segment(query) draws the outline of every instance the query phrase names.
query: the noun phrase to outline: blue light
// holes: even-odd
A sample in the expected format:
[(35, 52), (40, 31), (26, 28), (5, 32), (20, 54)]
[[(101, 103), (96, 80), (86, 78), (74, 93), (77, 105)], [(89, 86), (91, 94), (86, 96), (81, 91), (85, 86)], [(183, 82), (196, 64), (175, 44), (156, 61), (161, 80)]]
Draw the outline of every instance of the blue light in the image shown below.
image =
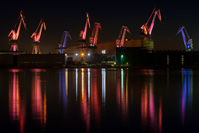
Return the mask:
[(90, 56), (92, 54), (89, 53), (86, 55)]
[(78, 56), (78, 53), (76, 53), (75, 56)]

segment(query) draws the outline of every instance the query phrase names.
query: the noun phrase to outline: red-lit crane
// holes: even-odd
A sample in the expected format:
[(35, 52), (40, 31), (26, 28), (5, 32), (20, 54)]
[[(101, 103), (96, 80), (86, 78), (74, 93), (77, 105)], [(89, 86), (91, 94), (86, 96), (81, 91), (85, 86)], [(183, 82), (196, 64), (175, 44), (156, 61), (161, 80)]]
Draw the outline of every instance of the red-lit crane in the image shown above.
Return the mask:
[(126, 37), (126, 32), (130, 33), (130, 31), (127, 26), (122, 26), (120, 33), (117, 39), (116, 40), (116, 46), (119, 47), (123, 47), (124, 45), (125, 35)]
[(101, 24), (97, 22), (95, 22), (94, 25), (91, 35), (90, 39), (89, 37), (90, 46), (92, 46), (92, 47), (97, 45), (98, 37), (99, 29), (103, 30), (102, 29)]
[[(144, 35), (144, 39), (147, 39), (151, 37), (152, 31), (155, 23), (155, 19), (157, 15), (161, 23), (162, 20), (161, 17), (160, 9), (158, 9), (154, 8), (149, 18), (145, 24), (141, 26), (142, 33), (140, 34), (143, 35)], [(152, 16), (153, 16), (150, 27), (148, 29), (148, 24)]]
[(86, 14), (87, 17), (84, 30), (81, 30), (80, 32), (80, 36), (79, 34), (80, 38), (80, 41), (83, 42), (83, 46), (86, 46), (85, 43), (87, 32), (87, 27), (89, 26), (90, 29), (90, 25), (89, 16), (87, 12)]
[(18, 21), (19, 19), (19, 24), (17, 30), (16, 29), (18, 23), (16, 23), (14, 27), (11, 31), (8, 36), (10, 39), (9, 40), (11, 43), (11, 49), (9, 50), (14, 51), (18, 51), (18, 46), (16, 42), (18, 40), (20, 32), (21, 26), (22, 22), (23, 23), (25, 30), (26, 28), (26, 24), (24, 20), (24, 17), (21, 10), (19, 18)]
[(42, 29), (46, 30), (46, 26), (44, 21), (41, 19), (39, 24), (36, 30), (31, 36), (32, 39), (33, 37), (33, 47), (32, 54), (36, 54), (40, 53), (39, 43), (40, 41), (42, 30)]

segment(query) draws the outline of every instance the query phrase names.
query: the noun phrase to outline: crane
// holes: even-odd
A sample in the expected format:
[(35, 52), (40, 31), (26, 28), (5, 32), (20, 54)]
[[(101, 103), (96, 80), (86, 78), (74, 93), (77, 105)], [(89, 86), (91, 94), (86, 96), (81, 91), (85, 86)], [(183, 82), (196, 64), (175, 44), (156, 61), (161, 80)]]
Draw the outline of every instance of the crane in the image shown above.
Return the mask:
[(62, 37), (61, 42), (62, 43), (58, 44), (59, 53), (64, 53), (64, 51), (66, 47), (67, 43), (67, 38), (69, 37), (72, 41), (72, 39), (69, 32), (68, 31), (64, 31)]
[[(162, 20), (161, 17), (160, 9), (158, 9), (154, 8), (149, 18), (145, 24), (141, 26), (141, 31), (142, 29), (141, 35), (144, 35), (144, 39), (147, 39), (151, 36), (152, 32), (155, 22), (155, 19), (157, 15), (161, 23)], [(148, 24), (152, 16), (153, 16), (150, 27), (148, 29)]]
[(40, 22), (36, 30), (31, 36), (32, 39), (33, 37), (33, 47), (32, 54), (36, 54), (40, 53), (39, 43), (40, 41), (42, 30), (42, 29), (46, 30), (46, 26), (45, 23), (42, 18), (41, 18)]
[(87, 28), (89, 25), (89, 29), (91, 27), (90, 24), (89, 16), (87, 12), (86, 14), (86, 18), (87, 16), (84, 30), (81, 30), (79, 35), (80, 37), (80, 41), (84, 43), (81, 45), (85, 46), (85, 41), (87, 32)]
[(91, 35), (90, 39), (89, 37), (90, 42), (90, 46), (96, 46), (98, 39), (98, 33), (100, 28), (102, 30), (101, 24), (97, 22), (95, 22), (94, 25)]
[(21, 26), (22, 22), (23, 23), (25, 30), (26, 28), (26, 24), (24, 20), (24, 17), (21, 10), (20, 14), (19, 19), (18, 17), (19, 23), (17, 30), (15, 30), (17, 26), (18, 23), (16, 23), (14, 27), (11, 31), (8, 36), (10, 39), (9, 40), (11, 43), (11, 49), (9, 50), (14, 51), (18, 51), (18, 45), (16, 43), (17, 39), (18, 40), (20, 32)]
[(186, 52), (187, 51), (191, 51), (192, 48), (193, 50), (193, 45), (192, 40), (189, 36), (187, 31), (183, 25), (181, 26), (183, 27), (180, 27), (176, 35), (177, 35), (181, 32), (185, 47)]
[(126, 32), (130, 33), (130, 31), (127, 26), (122, 26), (120, 33), (117, 39), (116, 40), (116, 46), (119, 47), (123, 47), (124, 43), (124, 39), (125, 39)]

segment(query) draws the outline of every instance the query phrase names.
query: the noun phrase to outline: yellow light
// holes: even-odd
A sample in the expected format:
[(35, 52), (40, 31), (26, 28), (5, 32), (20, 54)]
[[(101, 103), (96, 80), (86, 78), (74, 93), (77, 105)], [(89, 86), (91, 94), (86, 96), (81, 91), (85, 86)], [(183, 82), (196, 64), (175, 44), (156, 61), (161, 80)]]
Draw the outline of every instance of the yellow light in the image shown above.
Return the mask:
[(84, 53), (81, 53), (81, 56), (84, 56)]

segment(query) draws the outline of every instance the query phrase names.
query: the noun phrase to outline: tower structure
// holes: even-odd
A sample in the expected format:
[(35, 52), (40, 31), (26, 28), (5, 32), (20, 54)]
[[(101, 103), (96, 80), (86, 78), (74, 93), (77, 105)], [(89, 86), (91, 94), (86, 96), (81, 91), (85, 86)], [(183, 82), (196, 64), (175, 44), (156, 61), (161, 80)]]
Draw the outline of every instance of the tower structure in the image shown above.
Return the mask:
[(20, 15), (18, 19), (18, 22), (16, 23), (14, 27), (11, 31), (8, 36), (10, 38), (9, 41), (9, 42), (11, 45), (10, 51), (19, 51), (17, 41), (19, 37), (21, 26), (22, 22), (23, 23), (25, 30), (26, 28), (26, 24), (24, 20), (24, 16), (23, 15), (21, 10)]
[(44, 19), (41, 19), (39, 24), (36, 30), (31, 36), (32, 39), (33, 37), (33, 47), (32, 54), (37, 54), (41, 53), (39, 45), (42, 31), (43, 27), (45, 31), (46, 30), (46, 26), (44, 21), (42, 20)]

